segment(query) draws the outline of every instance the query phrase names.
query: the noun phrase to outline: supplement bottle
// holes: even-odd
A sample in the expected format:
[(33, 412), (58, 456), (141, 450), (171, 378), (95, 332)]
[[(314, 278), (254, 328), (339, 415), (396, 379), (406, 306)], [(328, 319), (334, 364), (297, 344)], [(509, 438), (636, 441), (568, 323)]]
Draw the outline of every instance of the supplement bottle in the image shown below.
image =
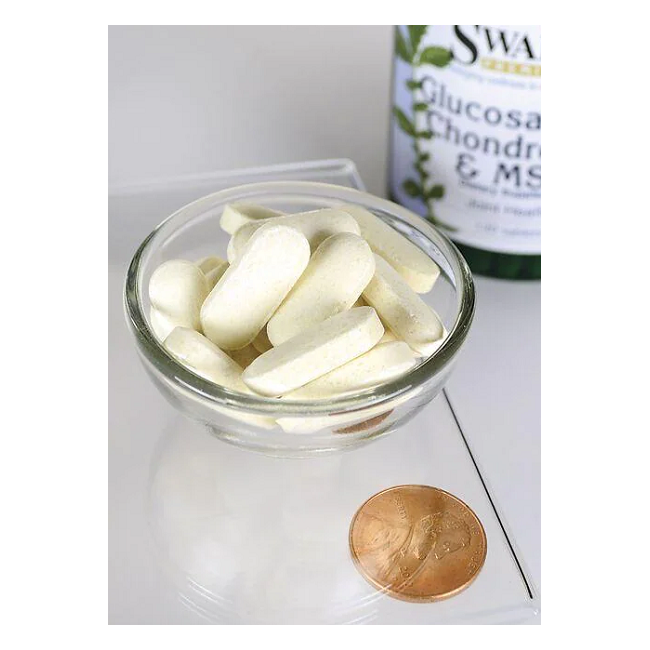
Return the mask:
[(389, 163), (389, 194), (393, 200), (420, 214), (442, 230), (456, 243), (475, 273), (511, 279), (535, 279), (541, 277), (541, 31), (539, 26), (467, 25), (423, 26), (396, 26), (392, 90), (392, 109)]

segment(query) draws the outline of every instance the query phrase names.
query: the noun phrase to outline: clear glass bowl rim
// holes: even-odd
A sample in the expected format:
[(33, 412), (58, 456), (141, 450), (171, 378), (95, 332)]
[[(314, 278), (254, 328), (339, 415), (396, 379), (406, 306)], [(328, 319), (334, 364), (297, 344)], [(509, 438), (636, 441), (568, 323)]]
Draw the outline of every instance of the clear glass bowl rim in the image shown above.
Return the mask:
[[(475, 292), (473, 279), (469, 267), (456, 247), (449, 238), (420, 216), (397, 204), (356, 189), (330, 184), (305, 181), (271, 181), (236, 186), (204, 196), (180, 208), (159, 224), (144, 240), (134, 255), (128, 268), (124, 289), (124, 304), (126, 316), (141, 352), (175, 389), (211, 404), (253, 414), (278, 416), (311, 417), (318, 415), (339, 414), (375, 406), (407, 393), (425, 383), (446, 368), (460, 349), (467, 336), (475, 312)], [(412, 370), (390, 382), (340, 398), (316, 401), (285, 401), (281, 399), (242, 394), (217, 385), (199, 376), (178, 362), (163, 346), (149, 328), (143, 309), (142, 264), (148, 252), (176, 230), (197, 215), (186, 215), (210, 203), (254, 202), (257, 197), (268, 197), (269, 193), (282, 197), (287, 195), (309, 199), (325, 199), (357, 204), (369, 209), (387, 213), (407, 223), (434, 243), (452, 268), (456, 285), (458, 313), (445, 341), (433, 356)]]

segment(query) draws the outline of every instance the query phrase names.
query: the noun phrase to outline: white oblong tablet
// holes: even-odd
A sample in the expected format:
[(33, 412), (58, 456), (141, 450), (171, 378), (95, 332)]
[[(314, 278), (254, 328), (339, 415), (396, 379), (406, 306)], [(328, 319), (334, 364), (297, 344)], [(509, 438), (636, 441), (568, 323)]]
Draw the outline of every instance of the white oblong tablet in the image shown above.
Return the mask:
[(292, 227), (300, 231), (308, 239), (312, 252), (329, 236), (342, 232), (350, 232), (357, 235), (361, 234), (359, 226), (354, 218), (343, 210), (328, 208), (314, 211), (293, 214), (275, 218), (268, 221), (251, 222), (243, 226), (231, 237), (227, 251), (228, 260), (232, 264), (237, 258), (254, 232), (266, 223), (272, 222)]
[(196, 266), (202, 270), (204, 274), (208, 274), (212, 270), (226, 263), (222, 258), (215, 256), (210, 256), (199, 259), (195, 262)]
[(365, 241), (353, 233), (339, 233), (329, 237), (321, 243), (313, 254), (305, 271), (270, 320), (267, 326), (268, 337), (273, 346), (278, 346), (296, 335), (336, 314), (351, 308), (371, 279), (374, 273), (375, 263), (373, 253)]
[(272, 349), (258, 357), (244, 372), (242, 377), (247, 386), (256, 392), (268, 396), (279, 396), (296, 389), (350, 361), (372, 348), (383, 335), (384, 329), (374, 309), (370, 307), (361, 307), (342, 312), (307, 330), (281, 345)]
[(152, 306), (150, 309), (150, 324), (154, 333), (161, 343), (162, 343), (177, 325), (171, 320)]
[(249, 393), (241, 378), (242, 368), (230, 357), (205, 337), (192, 329), (177, 326), (164, 341), (165, 348), (184, 365), (202, 377), (221, 386), (242, 392)]
[(188, 327), (196, 330), (200, 329), (200, 308), (208, 293), (208, 283), (203, 272), (194, 264), (185, 260), (170, 260), (160, 265), (152, 274), (149, 284), (149, 295), (152, 306), (177, 326)]
[(422, 349), (425, 351), (419, 351), (413, 348), (412, 351), (413, 355), (418, 359), (425, 359), (431, 356), (445, 341), (449, 333), (443, 325), (443, 332), (441, 338), (434, 342), (426, 345)]
[(397, 339), (393, 332), (390, 329), (386, 328), (383, 336), (379, 343), (380, 344), (388, 343), (392, 342), (397, 341)]
[(438, 265), (418, 247), (403, 235), (366, 209), (359, 206), (347, 204), (339, 207), (354, 217), (360, 228), (360, 233), (374, 251), (386, 260), (406, 281), (416, 293), (426, 293), (431, 290), (440, 273)]
[(251, 343), (243, 348), (236, 350), (232, 350), (228, 352), (228, 355), (243, 369), (249, 366), (260, 354)]
[(252, 344), (259, 353), (262, 354), (270, 350), (273, 346), (269, 339), (267, 334), (266, 327), (264, 327), (253, 341)]
[(365, 431), (380, 425), (385, 427), (391, 424), (390, 419), (398, 419), (400, 416), (392, 413), (403, 404), (407, 403), (421, 392), (422, 388), (416, 388), (407, 394), (355, 412), (345, 413), (335, 413), (324, 416), (302, 417), (278, 417), (277, 422), (285, 432), (295, 434), (308, 434), (329, 429), (334, 433), (354, 433), (358, 431)]
[(296, 229), (270, 222), (256, 231), (250, 239), (238, 259), (229, 267), (205, 300), (200, 312), (200, 320), (204, 334), (219, 347), (225, 350), (241, 349), (253, 341), (281, 303), (307, 266), (311, 250), (306, 238)]
[(270, 218), (283, 215), (283, 212), (275, 210), (256, 204), (239, 202), (228, 204), (225, 206), (220, 219), (220, 225), (223, 230), (232, 235), (242, 226), (253, 221)]
[(428, 356), (438, 348), (444, 335), (444, 327), (438, 316), (407, 283), (401, 275), (381, 257), (376, 255), (376, 265), (375, 274), (363, 293), (364, 300), (376, 309), (383, 322), (391, 329), (398, 339), (402, 340), (419, 353)]
[(211, 291), (228, 268), (229, 266), (228, 262), (222, 259), (220, 264), (216, 265), (207, 272), (205, 274), (208, 285), (209, 291)]
[[(241, 378), (242, 370), (241, 366), (202, 335), (195, 331), (187, 328), (176, 327), (164, 341), (164, 345), (179, 362), (203, 378), (218, 385), (250, 395), (252, 391), (244, 384)], [(210, 408), (222, 415), (248, 424), (266, 429), (272, 429), (277, 425), (273, 418), (248, 413), (224, 406), (210, 404)]]
[(390, 381), (414, 368), (418, 363), (411, 349), (406, 343), (396, 341), (377, 345), (367, 352), (296, 390), (285, 395), (284, 399), (306, 400), (327, 398), (361, 391)]

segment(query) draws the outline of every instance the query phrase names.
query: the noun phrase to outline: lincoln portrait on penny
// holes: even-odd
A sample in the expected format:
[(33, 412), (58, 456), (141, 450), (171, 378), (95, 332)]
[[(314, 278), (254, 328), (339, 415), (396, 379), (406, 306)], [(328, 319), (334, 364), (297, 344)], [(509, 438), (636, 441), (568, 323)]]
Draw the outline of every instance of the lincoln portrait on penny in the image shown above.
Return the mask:
[(395, 572), (403, 578), (412, 578), (424, 565), (426, 560), (443, 561), (445, 557), (470, 545), (471, 535), (468, 525), (448, 511), (427, 514), (410, 525), (408, 520), (403, 520), (396, 526), (394, 520), (388, 524), (379, 517), (367, 515), (372, 521), (368, 522), (371, 527), (376, 529), (374, 534), (370, 536), (369, 543), (362, 551), (364, 555), (371, 555), (383, 575), (387, 577)]

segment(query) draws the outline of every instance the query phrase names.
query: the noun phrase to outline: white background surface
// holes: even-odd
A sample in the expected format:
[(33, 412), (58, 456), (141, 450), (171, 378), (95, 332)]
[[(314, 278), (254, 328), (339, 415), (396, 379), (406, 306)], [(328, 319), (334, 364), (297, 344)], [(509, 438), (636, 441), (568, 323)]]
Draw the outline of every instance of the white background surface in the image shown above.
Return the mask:
[[(109, 29), (109, 184), (114, 185), (165, 176), (328, 157), (349, 157), (355, 161), (369, 191), (384, 195), (389, 106), (392, 29), (385, 27), (215, 27), (211, 28), (121, 27)], [(478, 278), (478, 314), (462, 360), (450, 383), (450, 397), (538, 587), (540, 583), (540, 283), (517, 283)]]

